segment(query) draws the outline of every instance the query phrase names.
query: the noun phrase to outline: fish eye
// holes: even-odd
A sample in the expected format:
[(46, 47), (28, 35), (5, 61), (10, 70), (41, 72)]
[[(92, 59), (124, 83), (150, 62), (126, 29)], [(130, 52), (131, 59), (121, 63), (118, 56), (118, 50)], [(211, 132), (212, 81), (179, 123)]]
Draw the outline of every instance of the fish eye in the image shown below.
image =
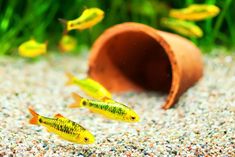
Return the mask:
[(131, 119), (134, 120), (137, 118), (133, 116), (132, 117), (131, 115)]
[(86, 102), (84, 101), (81, 103), (85, 106), (86, 106)]
[(84, 139), (86, 143), (88, 140), (88, 138), (86, 137)]

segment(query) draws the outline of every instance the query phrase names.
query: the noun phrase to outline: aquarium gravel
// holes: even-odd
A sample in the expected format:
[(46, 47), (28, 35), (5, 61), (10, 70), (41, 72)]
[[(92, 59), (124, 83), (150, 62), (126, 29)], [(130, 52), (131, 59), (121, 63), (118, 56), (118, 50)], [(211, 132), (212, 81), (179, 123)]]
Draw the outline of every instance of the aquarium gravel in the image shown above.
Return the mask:
[[(129, 157), (136, 156), (226, 156), (235, 156), (235, 56), (224, 56), (204, 57), (205, 67), (204, 76), (195, 86), (191, 88), (181, 97), (176, 106), (166, 111), (161, 109), (161, 106), (164, 102), (166, 96), (159, 93), (137, 93), (131, 92), (120, 94), (114, 94), (114, 99), (130, 106), (140, 115), (141, 119), (140, 123), (127, 123), (110, 120), (105, 119), (99, 115), (94, 114), (83, 108), (70, 109), (66, 106), (73, 101), (70, 95), (71, 92), (75, 91), (85, 96), (79, 88), (74, 86), (64, 86), (66, 79), (64, 72), (69, 71), (75, 73), (81, 78), (86, 76), (87, 66), (87, 58), (85, 54), (80, 57), (68, 56), (56, 56), (33, 62), (22, 59), (2, 58), (0, 64), (0, 156), (23, 156), (27, 157), (34, 156), (38, 157), (43, 156), (67, 156), (77, 156), (81, 157), (86, 156), (125, 156)], [(95, 144), (89, 145), (81, 145), (68, 142), (58, 138), (55, 134), (49, 133), (41, 126), (30, 125), (28, 122), (30, 116), (27, 107), (32, 105), (39, 114), (50, 117), (59, 112), (66, 117), (77, 122), (89, 130), (96, 136), (96, 140)]]

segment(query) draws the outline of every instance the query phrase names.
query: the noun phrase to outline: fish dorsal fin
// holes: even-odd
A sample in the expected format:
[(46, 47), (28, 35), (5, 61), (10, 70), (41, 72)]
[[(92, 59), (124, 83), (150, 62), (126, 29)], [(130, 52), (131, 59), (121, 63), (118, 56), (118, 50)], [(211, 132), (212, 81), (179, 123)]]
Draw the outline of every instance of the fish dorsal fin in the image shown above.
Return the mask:
[(58, 112), (55, 116), (54, 114), (54, 117), (59, 118), (66, 118), (64, 116), (59, 113)]
[(105, 97), (101, 97), (100, 100), (104, 102), (114, 102), (116, 101), (108, 97), (104, 96)]
[(88, 6), (83, 6), (82, 11), (82, 12), (90, 8), (86, 7)]

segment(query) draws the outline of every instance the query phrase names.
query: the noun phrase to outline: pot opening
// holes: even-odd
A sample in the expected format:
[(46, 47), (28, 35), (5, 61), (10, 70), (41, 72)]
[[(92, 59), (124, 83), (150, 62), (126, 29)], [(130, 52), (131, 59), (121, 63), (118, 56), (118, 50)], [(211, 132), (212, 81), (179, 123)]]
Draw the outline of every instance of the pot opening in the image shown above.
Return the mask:
[(138, 31), (126, 31), (128, 32), (123, 32), (116, 35), (112, 37), (107, 41), (106, 46), (102, 49), (103, 53), (106, 53), (113, 64), (114, 67), (119, 69), (124, 76), (129, 80), (138, 86), (146, 90), (164, 92), (169, 92), (171, 86), (172, 78), (172, 71), (170, 62), (168, 57), (163, 47), (159, 43), (158, 39), (152, 37), (144, 32)]

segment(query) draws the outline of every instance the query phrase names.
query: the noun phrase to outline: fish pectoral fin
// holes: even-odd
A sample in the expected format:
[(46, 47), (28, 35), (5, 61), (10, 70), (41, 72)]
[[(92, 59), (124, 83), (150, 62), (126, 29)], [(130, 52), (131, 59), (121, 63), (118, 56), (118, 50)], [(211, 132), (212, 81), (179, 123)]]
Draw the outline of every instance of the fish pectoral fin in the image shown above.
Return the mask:
[(101, 113), (100, 110), (96, 109), (92, 108), (94, 109), (89, 109), (90, 112), (95, 114), (100, 113)]
[(59, 118), (66, 118), (64, 116), (59, 113), (58, 113), (54, 115), (54, 117)]
[(95, 111), (91, 109), (89, 110), (91, 113), (95, 113)]
[(50, 133), (51, 132), (52, 132), (50, 129), (46, 128), (46, 131)]
[(80, 133), (77, 133), (77, 135), (75, 139), (79, 139), (80, 137)]

